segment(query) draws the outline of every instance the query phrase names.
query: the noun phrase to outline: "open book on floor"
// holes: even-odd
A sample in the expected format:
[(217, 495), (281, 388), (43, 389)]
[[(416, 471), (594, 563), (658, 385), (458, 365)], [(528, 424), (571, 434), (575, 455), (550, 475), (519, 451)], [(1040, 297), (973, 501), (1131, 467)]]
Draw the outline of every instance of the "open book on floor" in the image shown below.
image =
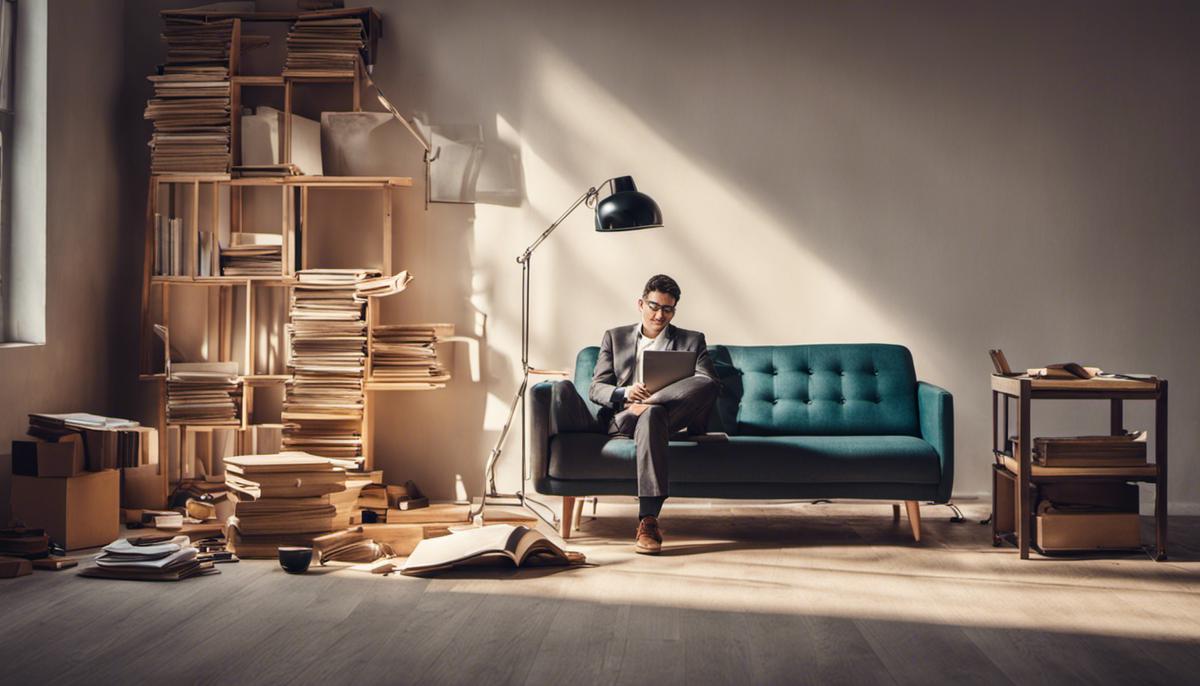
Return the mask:
[(585, 563), (583, 553), (563, 550), (538, 531), (522, 526), (498, 524), (456, 531), (448, 535), (421, 541), (401, 568), (402, 573), (408, 575), (426, 575), (465, 565), (489, 562), (495, 560), (506, 560), (517, 566), (544, 565), (569, 565)]

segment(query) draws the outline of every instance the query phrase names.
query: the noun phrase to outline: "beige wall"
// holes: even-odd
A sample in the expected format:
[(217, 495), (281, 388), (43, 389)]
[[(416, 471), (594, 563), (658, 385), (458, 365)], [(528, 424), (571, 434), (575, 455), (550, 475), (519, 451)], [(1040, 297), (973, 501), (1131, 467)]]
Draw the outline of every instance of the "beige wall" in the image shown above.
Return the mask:
[[(56, 0), (49, 4), (46, 170), (46, 344), (37, 346), (0, 349), (0, 376), (5, 380), (0, 400), (0, 446), (23, 436), (29, 411), (113, 411), (118, 404), (120, 358), (129, 335), (112, 324), (124, 310), (137, 310), (137, 293), (116, 267), (135, 238), (120, 224), (121, 190), (117, 167), (121, 154), (116, 137), (122, 66), (122, 18), (102, 4), (80, 0)], [(8, 457), (0, 467), (0, 512), (8, 516)], [(28, 13), (33, 1), (21, 7)]]
[[(1185, 5), (1110, 3), (797, 3), (566, 3), (380, 2), (386, 29), (375, 77), (403, 112), (423, 111), (437, 124), (476, 124), (519, 149), (526, 199), (520, 207), (419, 205), (419, 191), (409, 194), (395, 258), (418, 278), (388, 313), (397, 319), (448, 320), (483, 342), (483, 380), (471, 383), (464, 348), (455, 351), (456, 380), (446, 392), (387, 396), (379, 413), (381, 463), (391, 480), (414, 479), (437, 497), (451, 495), (454, 473), (462, 474), (472, 495), (481, 490), (480, 470), (518, 378), (520, 272), (513, 258), (583, 190), (613, 175), (630, 174), (664, 209), (666, 228), (627, 235), (596, 235), (581, 210), (536, 254), (532, 361), (536, 366), (569, 368), (579, 347), (596, 344), (604, 328), (634, 321), (633, 302), (648, 275), (666, 271), (685, 291), (676, 324), (706, 331), (710, 342), (749, 344), (879, 341), (905, 344), (914, 352), (919, 377), (946, 387), (956, 395), (957, 493), (988, 491), (988, 347), (1002, 347), (1017, 366), (1075, 359), (1112, 369), (1157, 372), (1173, 382), (1171, 494), (1177, 503), (1196, 501), (1197, 330), (1198, 160), (1194, 123), (1200, 113), (1197, 15)], [(124, 22), (129, 43), (122, 92), (146, 95), (141, 79), (160, 57), (155, 3), (128, 2)], [(1106, 407), (1057, 408), (1035, 431), (1104, 431)], [(123, 150), (145, 150), (138, 102), (128, 102), (123, 122)], [(502, 466), (501, 488), (516, 486), (515, 441)], [(1145, 407), (1128, 411), (1130, 427), (1151, 426)], [(125, 215), (141, 211), (135, 183)], [(416, 160), (413, 147), (396, 156)]]

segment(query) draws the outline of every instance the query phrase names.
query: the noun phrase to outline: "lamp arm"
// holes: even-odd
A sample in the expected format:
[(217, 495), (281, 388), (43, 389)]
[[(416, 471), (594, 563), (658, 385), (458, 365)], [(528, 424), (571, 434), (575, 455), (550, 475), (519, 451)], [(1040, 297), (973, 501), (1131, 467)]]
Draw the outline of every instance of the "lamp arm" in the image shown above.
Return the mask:
[[(599, 196), (598, 186), (592, 186), (582, 195), (529, 246), (516, 259), (517, 263), (522, 264), (527, 262), (536, 248), (580, 205), (586, 202), (589, 207), (595, 203)], [(611, 184), (611, 178), (598, 185), (602, 187), (606, 184)]]

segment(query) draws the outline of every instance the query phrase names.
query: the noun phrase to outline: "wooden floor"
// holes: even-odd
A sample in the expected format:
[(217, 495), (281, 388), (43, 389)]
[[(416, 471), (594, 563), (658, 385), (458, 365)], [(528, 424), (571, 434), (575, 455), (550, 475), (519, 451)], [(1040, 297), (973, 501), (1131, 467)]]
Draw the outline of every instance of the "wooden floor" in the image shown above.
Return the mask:
[(923, 543), (913, 544), (906, 522), (893, 523), (889, 505), (794, 505), (669, 504), (662, 518), (667, 545), (661, 557), (636, 556), (631, 549), (635, 512), (625, 503), (602, 503), (598, 520), (586, 519), (571, 547), (584, 551), (595, 566), (575, 569), (473, 570), (435, 579), (372, 576), (342, 568), (290, 577), (271, 562), (247, 561), (221, 567), (223, 574), (174, 584), (88, 580), (68, 571), (0, 581), (0, 683), (322, 683), (518, 684), (707, 683), (1195, 683), (1200, 677), (1200, 520), (1172, 519), (1172, 561), (1157, 564), (1143, 557), (1018, 560), (1013, 548), (992, 548), (988, 528), (977, 524), (987, 510), (969, 506), (967, 523), (951, 524), (947, 507), (923, 507)]

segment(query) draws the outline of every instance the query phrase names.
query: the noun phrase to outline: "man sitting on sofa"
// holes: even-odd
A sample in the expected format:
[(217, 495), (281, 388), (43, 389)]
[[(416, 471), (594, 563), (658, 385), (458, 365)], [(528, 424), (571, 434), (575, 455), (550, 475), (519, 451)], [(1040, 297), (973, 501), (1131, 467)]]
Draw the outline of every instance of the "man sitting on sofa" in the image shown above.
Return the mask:
[[(635, 441), (639, 500), (639, 523), (636, 534), (635, 549), (637, 553), (656, 554), (661, 551), (662, 538), (657, 519), (668, 494), (667, 446), (670, 435), (683, 429), (696, 434), (705, 432), (710, 411), (718, 393), (717, 375), (707, 352), (704, 334), (670, 325), (682, 292), (675, 280), (665, 275), (656, 275), (647, 282), (637, 304), (641, 317), (640, 323), (611, 329), (604, 333), (589, 392), (590, 399), (601, 407), (598, 426), (572, 384), (564, 380), (554, 385), (553, 400), (561, 431), (605, 430), (612, 435), (632, 436)], [(647, 350), (697, 351), (694, 375), (651, 394), (643, 382), (643, 353)]]

